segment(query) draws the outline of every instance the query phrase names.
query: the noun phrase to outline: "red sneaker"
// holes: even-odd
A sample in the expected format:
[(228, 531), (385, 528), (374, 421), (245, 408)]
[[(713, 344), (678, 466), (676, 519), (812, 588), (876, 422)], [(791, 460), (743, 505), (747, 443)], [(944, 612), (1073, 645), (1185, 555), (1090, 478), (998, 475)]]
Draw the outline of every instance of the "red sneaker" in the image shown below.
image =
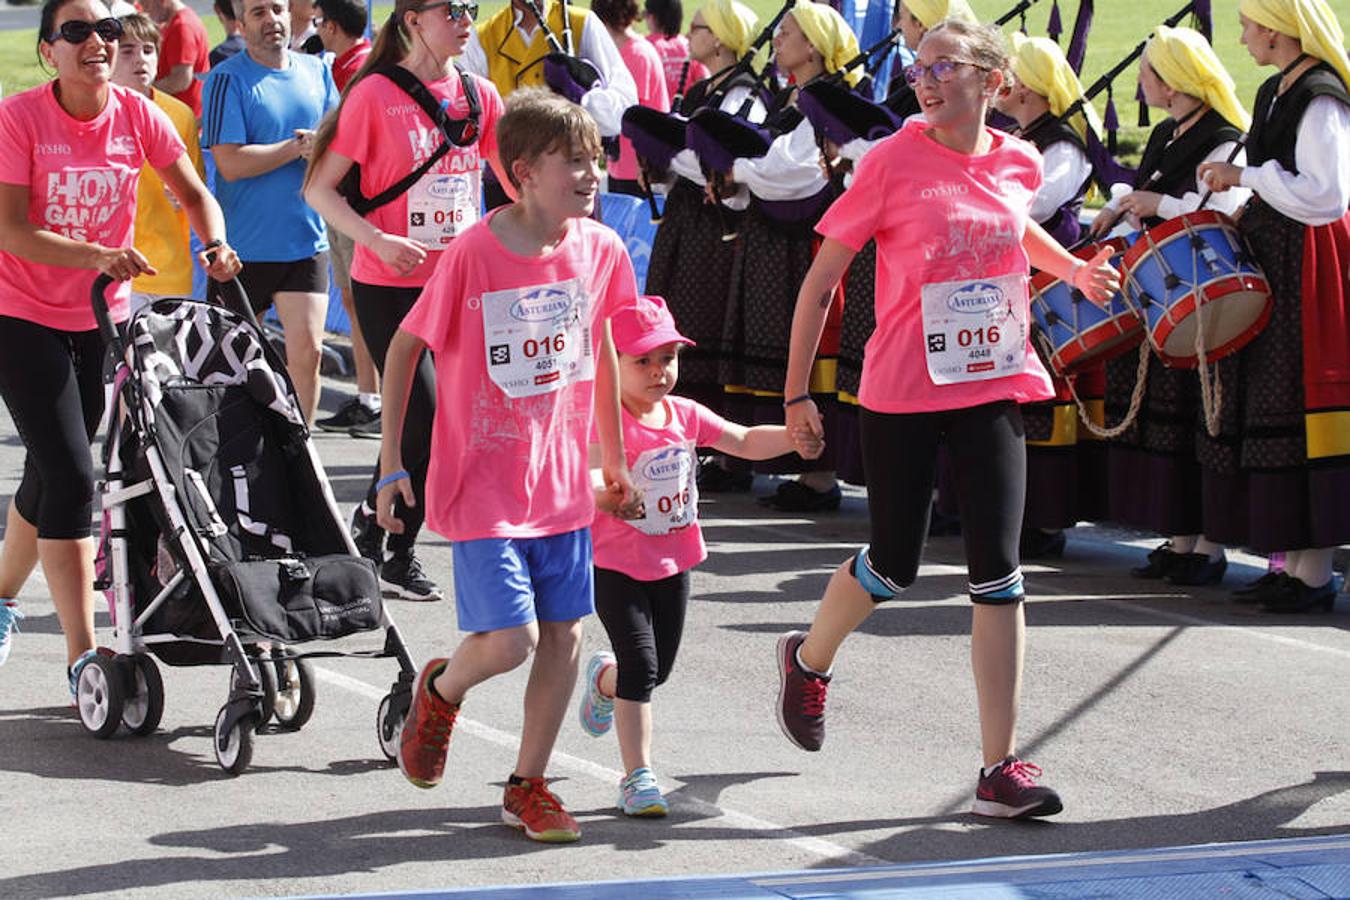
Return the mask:
[(530, 839), (542, 842), (574, 842), (580, 839), (580, 828), (575, 819), (564, 809), (560, 800), (549, 790), (543, 777), (520, 780), (507, 785), (504, 794), (502, 817), (504, 823), (523, 830)]
[(429, 682), (444, 669), (447, 659), (432, 659), (423, 669), (417, 682), (411, 708), (401, 733), (398, 757), (399, 768), (410, 783), (420, 788), (433, 788), (442, 780), (446, 757), (453, 727), (460, 705), (448, 703), (430, 691)]
[(781, 635), (777, 645), (777, 662), (780, 680), (777, 714), (781, 729), (791, 742), (804, 750), (817, 751), (821, 748), (825, 735), (824, 709), (830, 677), (808, 673), (797, 662), (797, 650), (806, 638), (805, 632), (793, 631)]
[(1010, 755), (988, 775), (980, 773), (976, 798), (972, 808), (973, 814), (1003, 818), (1025, 818), (1050, 816), (1062, 811), (1062, 801), (1054, 790), (1036, 784), (1035, 780), (1043, 774), (1041, 768)]

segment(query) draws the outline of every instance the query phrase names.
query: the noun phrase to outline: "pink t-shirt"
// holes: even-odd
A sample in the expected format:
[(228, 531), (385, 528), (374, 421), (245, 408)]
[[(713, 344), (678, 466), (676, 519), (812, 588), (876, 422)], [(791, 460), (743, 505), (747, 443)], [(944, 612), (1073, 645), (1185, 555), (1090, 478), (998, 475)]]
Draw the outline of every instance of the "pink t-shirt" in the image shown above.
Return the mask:
[[(646, 40), (630, 40), (621, 47), (619, 52), (636, 85), (639, 104), (665, 112), (671, 107), (660, 57), (656, 51)], [(627, 138), (621, 138), (620, 159), (609, 162), (607, 171), (611, 177), (629, 180), (637, 180), (639, 172), (636, 156), (631, 143)]]
[[(673, 98), (678, 94), (687, 94), (690, 87), (697, 82), (708, 77), (711, 73), (706, 66), (696, 61), (691, 60), (687, 36), (680, 34), (669, 37), (657, 34), (648, 34), (647, 39), (657, 51), (661, 58), (669, 97)], [(690, 64), (686, 73), (683, 67), (687, 60)], [(681, 76), (683, 72), (684, 76), (683, 90), (681, 88)]]
[[(0, 183), (25, 186), (29, 191), (28, 218), (32, 224), (76, 241), (118, 248), (132, 246), (138, 182), (142, 166), (167, 167), (186, 151), (169, 117), (144, 95), (112, 84), (106, 106), (93, 120), (79, 121), (68, 114), (54, 97), (54, 81), (0, 100)], [(98, 272), (37, 263), (0, 251), (0, 313), (66, 331), (90, 330), (97, 327), (90, 303), (90, 290)], [(121, 282), (108, 302), (115, 322), (127, 318), (130, 282)]]
[(1053, 397), (1050, 379), (1029, 342), (1028, 260), (1022, 244), (1032, 200), (1041, 183), (1041, 157), (1031, 144), (991, 128), (992, 148), (985, 155), (969, 156), (945, 147), (925, 135), (926, 122), (912, 119), (896, 134), (880, 143), (863, 158), (850, 188), (826, 211), (816, 230), (858, 251), (872, 237), (877, 241), (875, 331), (867, 343), (859, 399), (865, 408), (882, 413), (913, 413), (964, 408), (1002, 400), (1029, 402)]
[[(421, 287), (432, 274), (440, 254), (454, 237), (479, 219), (481, 204), (481, 160), (497, 158), (495, 127), (504, 105), (493, 83), (472, 74), (481, 105), (478, 140), (465, 147), (453, 147), (407, 192), (366, 216), (380, 231), (421, 240), (430, 250), (423, 263), (406, 276), (387, 266), (371, 251), (358, 243), (355, 248), (350, 277), (358, 281), (381, 286)], [(371, 198), (417, 169), (443, 143), (441, 133), (413, 99), (389, 78), (370, 74), (351, 88), (343, 105), (331, 149), (361, 165), (361, 191)], [(447, 113), (451, 119), (463, 119), (469, 112), (458, 72), (425, 86), (434, 97), (448, 102)]]
[(400, 328), (423, 339), (435, 356), (437, 404), (426, 493), (428, 526), (451, 540), (543, 537), (588, 527), (595, 514), (588, 464), (588, 445), (593, 407), (594, 348), (611, 312), (636, 298), (635, 276), (622, 239), (611, 229), (590, 219), (570, 219), (567, 234), (557, 247), (541, 257), (523, 257), (508, 250), (489, 228), (497, 210), (453, 241)]
[(664, 399), (667, 421), (663, 427), (648, 427), (624, 410), (622, 417), (625, 454), (633, 480), (644, 496), (644, 518), (639, 520), (622, 520), (611, 514), (597, 511), (592, 529), (594, 563), (598, 567), (617, 571), (642, 582), (660, 580), (691, 568), (706, 559), (706, 548), (697, 519), (697, 448), (710, 446), (719, 439), (727, 424), (721, 417), (694, 401), (673, 395)]

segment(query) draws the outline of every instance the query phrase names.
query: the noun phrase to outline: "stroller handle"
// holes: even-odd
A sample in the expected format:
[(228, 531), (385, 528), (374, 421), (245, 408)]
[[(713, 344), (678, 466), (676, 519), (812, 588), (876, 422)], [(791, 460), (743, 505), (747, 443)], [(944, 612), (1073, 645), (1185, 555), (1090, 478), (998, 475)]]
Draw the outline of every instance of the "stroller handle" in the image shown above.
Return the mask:
[(120, 340), (120, 334), (112, 322), (105, 294), (109, 285), (114, 283), (115, 279), (106, 274), (99, 274), (93, 282), (91, 290), (91, 303), (99, 330), (106, 342), (111, 343)]

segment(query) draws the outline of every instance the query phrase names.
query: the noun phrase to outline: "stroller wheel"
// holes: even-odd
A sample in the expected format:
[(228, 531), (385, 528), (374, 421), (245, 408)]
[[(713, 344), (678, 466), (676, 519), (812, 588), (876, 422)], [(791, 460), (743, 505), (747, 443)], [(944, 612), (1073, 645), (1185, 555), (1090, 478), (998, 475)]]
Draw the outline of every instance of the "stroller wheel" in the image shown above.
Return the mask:
[(228, 707), (222, 707), (217, 716), (213, 730), (213, 748), (218, 765), (229, 775), (239, 775), (251, 762), (253, 752), (256, 722), (251, 715), (236, 721), (225, 735), (223, 731)]
[(394, 697), (391, 693), (381, 699), (377, 712), (377, 738), (381, 751), (389, 762), (396, 762), (400, 745), (401, 733), (406, 717), (406, 712), (401, 712), (391, 720), (390, 712)]
[(125, 683), (128, 689), (123, 704), (121, 721), (132, 735), (145, 736), (155, 731), (161, 720), (164, 709), (164, 691), (162, 678), (153, 659), (145, 655), (117, 657), (117, 662), (124, 667)]
[(95, 738), (106, 739), (116, 732), (122, 721), (125, 691), (123, 676), (113, 658), (101, 654), (90, 659), (80, 670), (76, 687), (76, 704), (82, 724)]
[(312, 666), (307, 659), (279, 659), (267, 663), (263, 667), (272, 669), (275, 676), (275, 697), (273, 705), (273, 714), (279, 727), (289, 730), (298, 730), (306, 724), (313, 714), (315, 699), (315, 681)]

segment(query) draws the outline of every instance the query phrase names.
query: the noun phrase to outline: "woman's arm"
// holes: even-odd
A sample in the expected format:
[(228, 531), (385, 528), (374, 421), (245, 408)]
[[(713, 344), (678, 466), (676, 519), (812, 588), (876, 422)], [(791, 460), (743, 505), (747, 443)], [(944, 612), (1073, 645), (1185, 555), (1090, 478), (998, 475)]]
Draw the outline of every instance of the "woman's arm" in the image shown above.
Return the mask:
[(1034, 222), (1028, 221), (1022, 244), (1031, 265), (1038, 270), (1047, 271), (1076, 288), (1095, 303), (1101, 304), (1119, 290), (1120, 279), (1115, 269), (1108, 264), (1114, 252), (1110, 247), (1103, 247), (1090, 261), (1084, 262), (1071, 255), (1041, 227)]
[(28, 219), (29, 187), (25, 185), (0, 184), (0, 249), (34, 263), (78, 269), (92, 269), (118, 280), (128, 280), (142, 274), (156, 274), (156, 270), (134, 247), (112, 248), (93, 243), (76, 241), (35, 225)]
[(323, 218), (354, 241), (375, 253), (384, 263), (402, 274), (408, 274), (426, 259), (427, 251), (422, 243), (400, 236), (387, 234), (357, 213), (337, 190), (338, 185), (353, 165), (352, 160), (335, 151), (330, 146), (316, 163), (304, 190), (304, 198)]
[(816, 458), (823, 450), (823, 427), (819, 413), (809, 395), (810, 375), (825, 322), (836, 288), (856, 254), (852, 248), (828, 236), (823, 242), (799, 290), (792, 323), (784, 390), (785, 415), (788, 432), (798, 452), (805, 458)]
[(168, 166), (155, 170), (181, 206), (193, 229), (206, 245), (214, 244), (212, 250), (201, 253), (201, 265), (209, 276), (219, 281), (225, 281), (235, 276), (243, 268), (235, 252), (226, 244), (226, 229), (222, 212), (217, 202), (202, 182), (186, 151)]

